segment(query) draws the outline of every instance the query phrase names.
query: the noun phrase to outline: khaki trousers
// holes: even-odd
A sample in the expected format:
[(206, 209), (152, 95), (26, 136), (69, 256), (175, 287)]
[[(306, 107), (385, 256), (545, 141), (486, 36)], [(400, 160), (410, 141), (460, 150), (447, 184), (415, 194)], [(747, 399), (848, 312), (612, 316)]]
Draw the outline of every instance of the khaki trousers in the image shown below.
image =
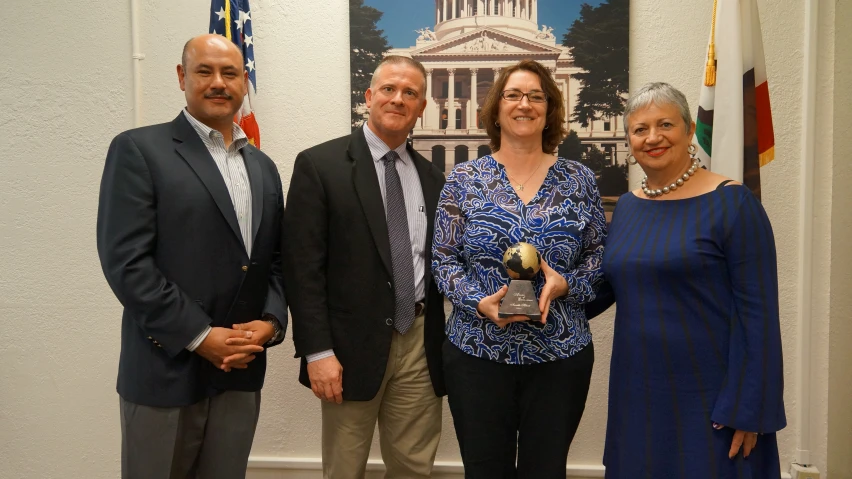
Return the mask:
[(323, 475), (325, 479), (359, 479), (364, 477), (376, 422), (378, 421), (382, 457), (386, 468), (385, 479), (402, 478), (409, 479), (430, 477), (441, 433), (442, 399), (435, 395), (428, 370), (424, 345), (424, 316), (420, 315), (404, 336), (394, 330), (386, 372), (378, 393), (371, 401), (345, 401), (341, 404), (322, 401), (322, 441)]

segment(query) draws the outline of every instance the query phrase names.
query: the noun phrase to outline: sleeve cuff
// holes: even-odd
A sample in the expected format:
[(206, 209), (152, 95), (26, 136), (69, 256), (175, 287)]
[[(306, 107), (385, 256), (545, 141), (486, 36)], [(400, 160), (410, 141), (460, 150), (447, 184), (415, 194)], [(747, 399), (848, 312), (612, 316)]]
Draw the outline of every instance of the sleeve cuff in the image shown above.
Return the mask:
[(197, 347), (204, 341), (212, 329), (210, 326), (206, 326), (205, 330), (204, 330), (185, 348), (191, 352), (194, 352)]
[(319, 360), (336, 355), (332, 349), (327, 350), (316, 353), (306, 355), (306, 361), (309, 363)]

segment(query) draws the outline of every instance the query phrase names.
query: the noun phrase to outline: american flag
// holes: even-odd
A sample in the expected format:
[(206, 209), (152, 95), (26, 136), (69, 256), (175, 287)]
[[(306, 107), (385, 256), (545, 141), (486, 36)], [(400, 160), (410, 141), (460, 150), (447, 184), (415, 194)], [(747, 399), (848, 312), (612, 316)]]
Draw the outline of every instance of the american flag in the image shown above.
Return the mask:
[(251, 12), (248, 0), (211, 0), (211, 8), (209, 32), (225, 36), (239, 47), (246, 62), (244, 67), (248, 73), (249, 81), (248, 92), (244, 100), (241, 110), (236, 115), (235, 122), (238, 123), (254, 146), (260, 148), (260, 137), (259, 128), (252, 107), (252, 100), (256, 92), (256, 72), (255, 67)]

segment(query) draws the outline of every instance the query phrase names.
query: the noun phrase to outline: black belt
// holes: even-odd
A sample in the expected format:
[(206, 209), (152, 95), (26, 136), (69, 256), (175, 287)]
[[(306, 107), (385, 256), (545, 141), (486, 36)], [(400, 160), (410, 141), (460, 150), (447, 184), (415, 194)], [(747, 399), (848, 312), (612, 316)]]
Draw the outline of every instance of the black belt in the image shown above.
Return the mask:
[(420, 301), (415, 303), (415, 317), (420, 316), (423, 312), (425, 308), (425, 303), (422, 301)]

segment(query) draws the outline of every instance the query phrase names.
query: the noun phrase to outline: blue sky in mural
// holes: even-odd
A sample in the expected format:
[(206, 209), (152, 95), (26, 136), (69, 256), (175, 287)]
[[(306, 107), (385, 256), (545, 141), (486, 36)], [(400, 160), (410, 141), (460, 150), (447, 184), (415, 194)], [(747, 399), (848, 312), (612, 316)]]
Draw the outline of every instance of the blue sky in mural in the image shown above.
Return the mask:
[[(418, 35), (414, 30), (426, 27), (434, 28), (435, 20), (435, 0), (365, 0), (364, 3), (385, 13), (377, 26), (383, 30), (391, 47), (402, 48), (413, 46)], [(579, 15), (581, 4), (586, 3), (597, 7), (603, 0), (539, 0), (539, 8), (538, 12), (539, 26), (543, 23), (553, 28), (553, 33), (556, 37), (557, 43), (561, 43), (563, 35)]]

